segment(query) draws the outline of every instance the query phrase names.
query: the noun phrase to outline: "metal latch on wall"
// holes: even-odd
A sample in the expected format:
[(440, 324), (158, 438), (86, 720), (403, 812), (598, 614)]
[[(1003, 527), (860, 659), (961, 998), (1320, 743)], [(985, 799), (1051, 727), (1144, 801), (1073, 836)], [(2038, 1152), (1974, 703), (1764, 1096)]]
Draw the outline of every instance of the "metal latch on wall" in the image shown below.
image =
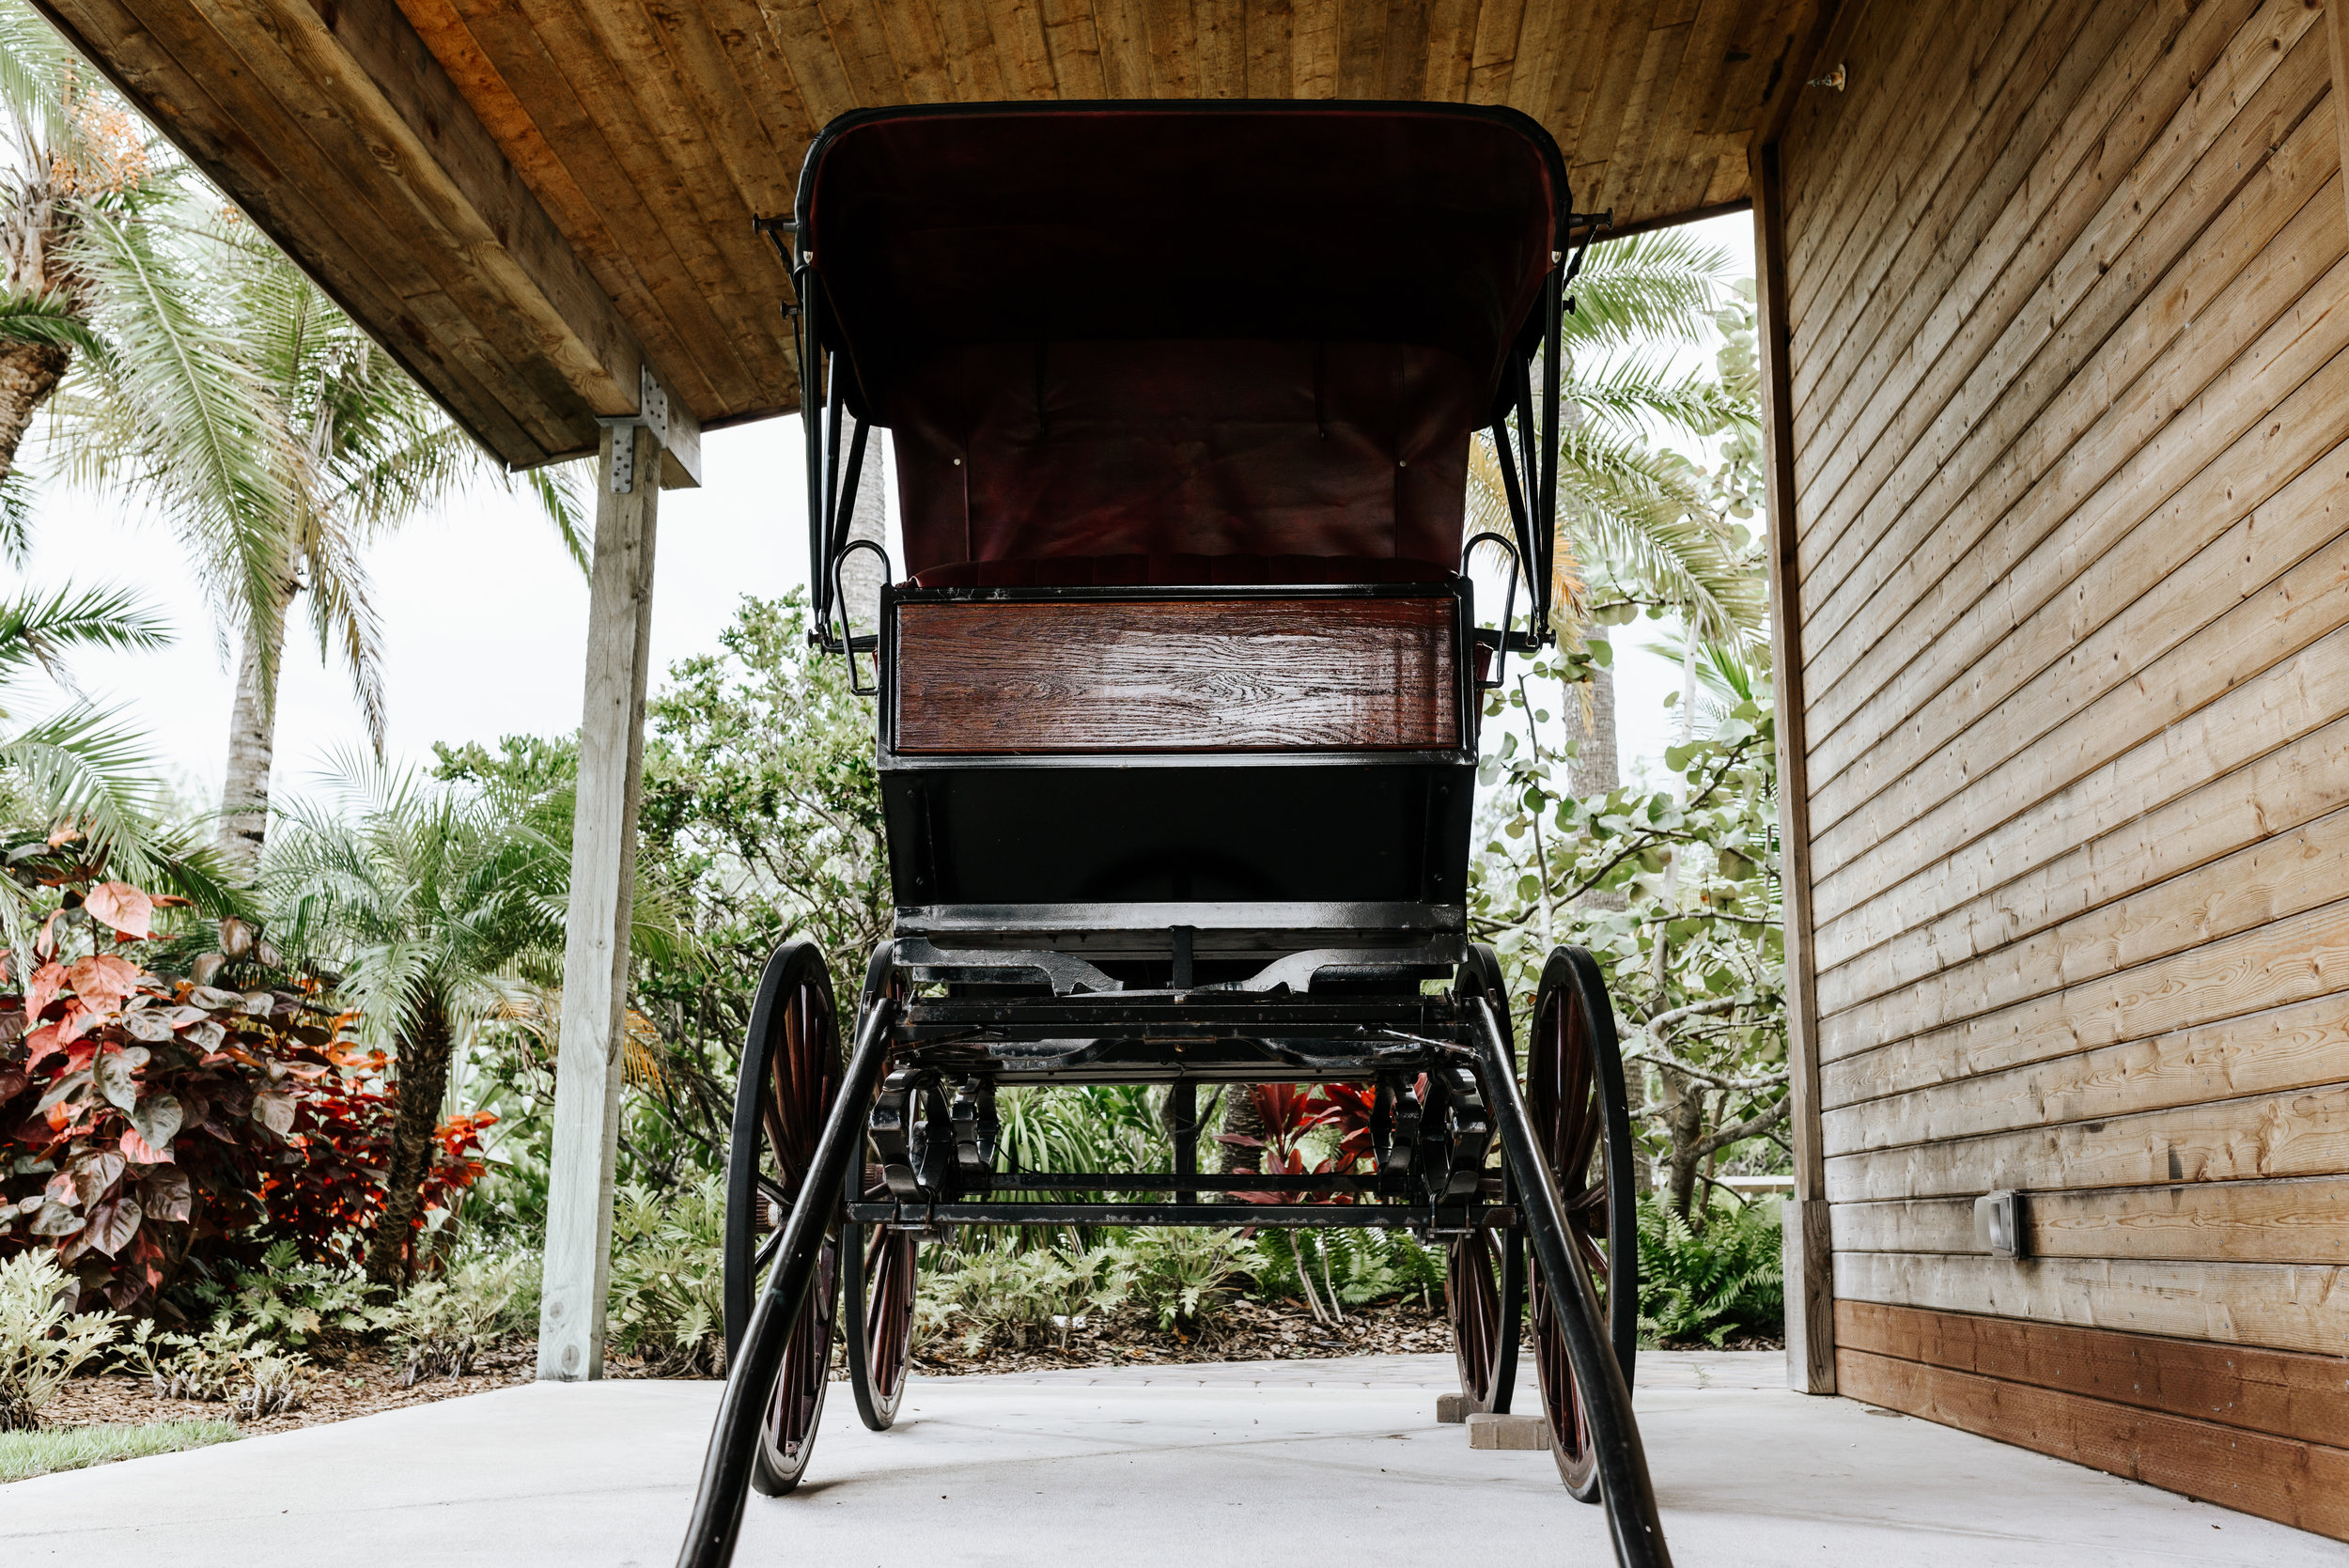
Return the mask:
[(670, 437), (668, 395), (648, 366), (640, 365), (640, 407), (633, 415), (599, 417), (598, 422), (614, 432), (610, 486), (613, 495), (631, 494), (635, 480), (635, 442), (629, 434), (641, 426), (652, 434), (656, 452), (668, 448)]

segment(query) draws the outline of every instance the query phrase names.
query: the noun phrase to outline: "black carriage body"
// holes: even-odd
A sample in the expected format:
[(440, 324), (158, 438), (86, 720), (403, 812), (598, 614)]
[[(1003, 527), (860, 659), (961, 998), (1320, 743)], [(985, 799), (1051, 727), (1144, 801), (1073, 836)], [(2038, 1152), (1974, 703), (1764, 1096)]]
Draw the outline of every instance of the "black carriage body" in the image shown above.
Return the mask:
[[(1189, 941), (1200, 983), (1237, 979), (1285, 952), (1351, 946), (1421, 947), (1463, 939), (1477, 715), (1472, 598), (1465, 580), (1423, 586), (939, 589), (897, 588), (884, 596), (879, 759), (898, 933), (957, 948), (1046, 948), (1088, 957), (1141, 983), (1167, 984), (1177, 940)], [(1128, 607), (1207, 612), (1225, 606), (1260, 611), (1277, 642), (1283, 614), (1309, 604), (1342, 636), (1350, 610), (1401, 601), (1439, 621), (1452, 678), (1429, 697), (1452, 743), (1366, 746), (1342, 733), (1288, 744), (1215, 745), (1213, 704), (1187, 691), (1164, 692), (1160, 705), (1197, 722), (1196, 745), (1178, 749), (1023, 736), (989, 751), (899, 743), (905, 691), (931, 675), (907, 660), (901, 626), (935, 607), (1018, 620), (1078, 605), (1114, 624)], [(1040, 648), (1034, 668), (999, 676), (1002, 700), (1063, 712), (1117, 705), (1121, 691), (1099, 673), (1100, 645)], [(1245, 669), (1220, 695), (1237, 704), (1263, 704), (1268, 695)]]
[[(1574, 221), (1556, 145), (1523, 115), (1455, 105), (1250, 103), (955, 106), (860, 112), (833, 123), (810, 149), (792, 236), (818, 640), (870, 672), (895, 931), (873, 956), (838, 1079), (764, 1063), (834, 1060), (847, 1017), (804, 944), (779, 953), (761, 989), (730, 1156), (729, 1339), (739, 1342), (683, 1563), (712, 1568), (729, 1556), (744, 1489), (796, 1485), (819, 1411), (838, 1281), (859, 1415), (883, 1429), (904, 1387), (920, 1239), (963, 1225), (1406, 1227), (1443, 1245), (1465, 1394), (1479, 1409), (1507, 1410), (1530, 1255), (1537, 1268), (1535, 1358), (1562, 1472), (1578, 1498), (1609, 1496), (1625, 1564), (1667, 1564), (1628, 1400), (1632, 1279), (1610, 1273), (1610, 1344), (1591, 1279), (1634, 1248), (1622, 1079), (1603, 986), (1588, 956), (1561, 949), (1543, 976), (1523, 1089), (1499, 961), (1469, 939), (1467, 888), (1481, 706), (1507, 656), (1549, 644), (1561, 317)], [(1020, 1170), (999, 1145), (998, 1090), (1100, 1083), (1164, 1084), (1170, 1171)], [(1286, 1082), (1349, 1095), (1348, 1157), (1339, 1169), (1202, 1170), (1203, 1088)], [(870, 629), (848, 625), (838, 584), (854, 496), (871, 426), (893, 431), (906, 558)], [(1511, 508), (1512, 533), (1462, 539), (1470, 442), (1487, 434)], [(1465, 554), (1486, 542), (1509, 555), (1510, 590), (1481, 628)]]

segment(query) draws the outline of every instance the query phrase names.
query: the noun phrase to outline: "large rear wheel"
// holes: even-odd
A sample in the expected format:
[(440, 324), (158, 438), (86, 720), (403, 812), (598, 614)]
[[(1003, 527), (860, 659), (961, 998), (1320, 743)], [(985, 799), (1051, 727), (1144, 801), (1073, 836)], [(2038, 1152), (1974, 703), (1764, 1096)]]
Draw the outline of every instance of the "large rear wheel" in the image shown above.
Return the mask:
[[(918, 1237), (884, 1227), (849, 1225), (844, 1239), (847, 1358), (852, 1391), (862, 1421), (873, 1431), (890, 1428), (901, 1403), (910, 1368), (917, 1279)], [(859, 1020), (886, 994), (903, 999), (907, 986), (894, 971), (893, 945), (885, 943), (877, 949), (868, 967)], [(860, 1159), (851, 1180), (867, 1199), (885, 1200), (888, 1192), (877, 1163)]]
[[(1580, 949), (1560, 948), (1548, 960), (1537, 997), (1527, 1067), (1526, 1096), (1533, 1135), (1556, 1180), (1571, 1249), (1581, 1259), (1601, 1306), (1605, 1328), (1627, 1385), (1632, 1379), (1637, 1343), (1639, 1280), (1634, 1185), (1627, 1100), (1613, 1016), (1596, 963)], [(1532, 1271), (1534, 1357), (1554, 1455), (1568, 1491), (1582, 1502), (1599, 1501), (1595, 1452), (1583, 1400), (1574, 1382), (1558, 1309), (1578, 1310), (1573, 1303), (1557, 1301), (1536, 1269)]]
[[(734, 1364), (753, 1312), (769, 1281), (789, 1218), (802, 1202), (836, 1208), (840, 1193), (805, 1190), (817, 1142), (837, 1096), (844, 1064), (841, 1035), (828, 969), (815, 945), (797, 941), (776, 951), (763, 974), (743, 1054), (729, 1157), (724, 1268), (725, 1323), (729, 1365)], [(798, 1484), (815, 1440), (824, 1398), (840, 1296), (841, 1235), (834, 1222), (823, 1241), (807, 1295), (791, 1326), (774, 1385), (766, 1397), (751, 1483), (759, 1492), (778, 1497)]]

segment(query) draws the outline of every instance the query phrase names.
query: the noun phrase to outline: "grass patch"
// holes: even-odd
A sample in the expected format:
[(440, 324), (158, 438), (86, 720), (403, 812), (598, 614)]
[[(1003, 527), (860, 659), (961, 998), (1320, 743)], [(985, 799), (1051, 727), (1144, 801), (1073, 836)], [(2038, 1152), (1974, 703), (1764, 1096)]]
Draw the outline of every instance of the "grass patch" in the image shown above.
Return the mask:
[(236, 1438), (240, 1434), (234, 1422), (224, 1420), (181, 1420), (142, 1423), (115, 1423), (0, 1434), (0, 1483), (125, 1459), (181, 1451)]

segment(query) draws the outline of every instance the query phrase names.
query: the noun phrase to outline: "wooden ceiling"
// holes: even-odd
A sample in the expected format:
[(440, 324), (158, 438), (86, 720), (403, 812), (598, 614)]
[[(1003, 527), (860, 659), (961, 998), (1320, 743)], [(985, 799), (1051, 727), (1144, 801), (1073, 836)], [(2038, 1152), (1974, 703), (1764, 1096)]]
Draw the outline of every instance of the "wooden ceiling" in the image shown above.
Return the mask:
[(1517, 106), (1547, 124), (1565, 149), (1578, 209), (1613, 210), (1619, 227), (1672, 221), (1744, 200), (1750, 134), (1792, 91), (1822, 0), (36, 0), (88, 56), (505, 461), (522, 467), (593, 451), (597, 418), (635, 411), (641, 365), (706, 426), (766, 417), (796, 409), (796, 376), (781, 310), (788, 282), (751, 218), (787, 212), (804, 151), (817, 128), (848, 109), (890, 103), (1064, 98), (1319, 98), (1461, 101)]

